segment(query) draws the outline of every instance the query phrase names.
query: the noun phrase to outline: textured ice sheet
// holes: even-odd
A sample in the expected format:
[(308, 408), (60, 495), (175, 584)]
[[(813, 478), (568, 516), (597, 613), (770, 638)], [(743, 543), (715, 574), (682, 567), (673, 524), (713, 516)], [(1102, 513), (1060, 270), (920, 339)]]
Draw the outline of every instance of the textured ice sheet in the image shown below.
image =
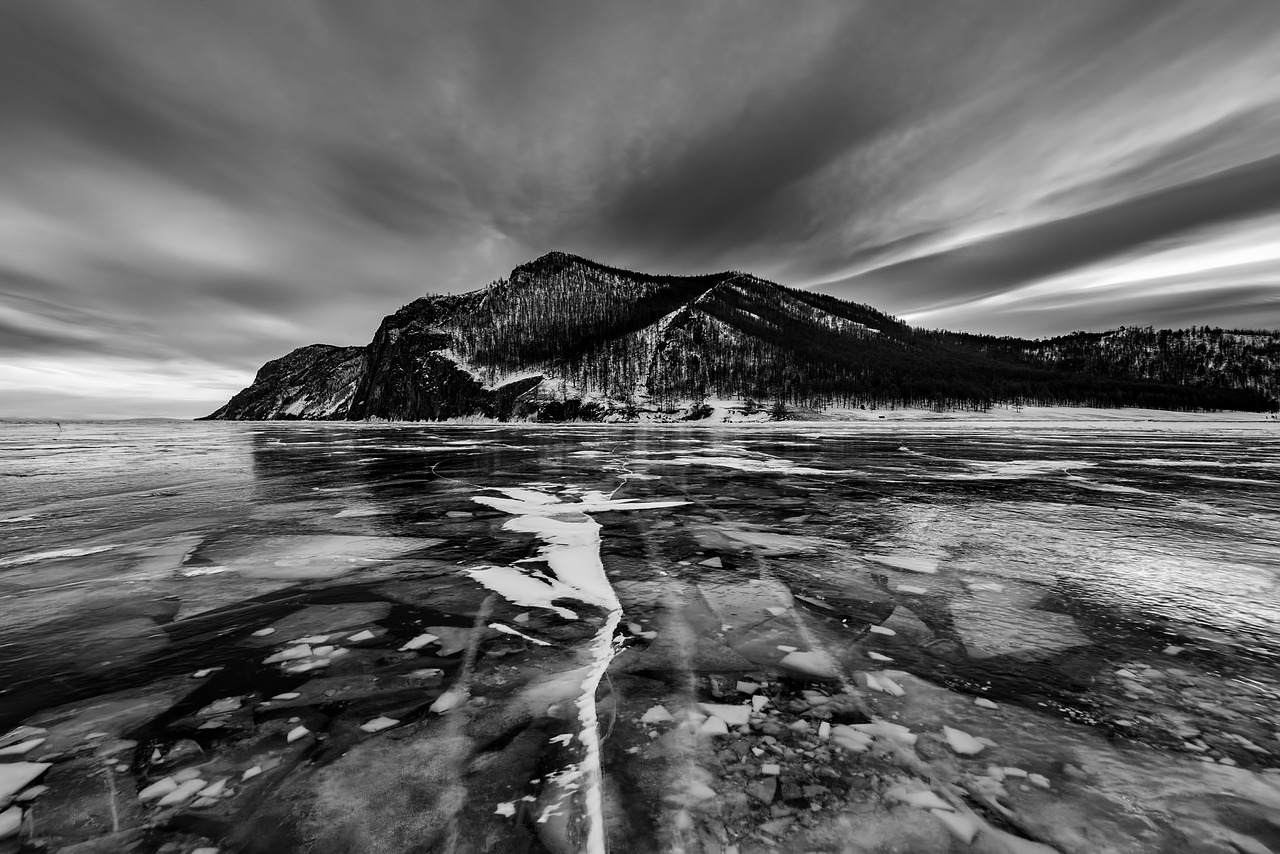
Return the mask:
[(443, 542), (438, 539), (426, 538), (333, 535), (298, 535), (257, 538), (229, 538), (198, 549), (199, 566), (215, 565), (253, 578), (300, 580), (333, 578)]

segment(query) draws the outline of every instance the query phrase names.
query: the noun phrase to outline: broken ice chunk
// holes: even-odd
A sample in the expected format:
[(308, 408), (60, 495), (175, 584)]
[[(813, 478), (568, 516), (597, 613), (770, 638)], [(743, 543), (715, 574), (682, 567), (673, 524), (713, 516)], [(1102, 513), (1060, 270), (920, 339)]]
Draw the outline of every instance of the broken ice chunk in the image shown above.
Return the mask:
[(308, 661), (286, 667), (284, 672), (292, 674), (298, 674), (326, 667), (331, 663), (326, 659), (315, 659), (317, 660)]
[(873, 554), (866, 554), (865, 558), (897, 569), (924, 574), (933, 574), (937, 572), (938, 561), (933, 558), (904, 554), (885, 555)]
[(1183, 647), (1176, 645), (1169, 645), (1162, 650), (1163, 654), (1168, 655), (1175, 656), (1184, 651)]
[(787, 612), (786, 607), (776, 606), (771, 606), (764, 609), (773, 616), (781, 616)]
[(760, 689), (761, 686), (757, 683), (744, 681), (737, 681), (735, 688), (738, 692), (748, 694), (753, 694)]
[(286, 692), (274, 696), (270, 699), (280, 701), (286, 701), (296, 699), (301, 696), (299, 692)]
[(174, 791), (178, 785), (171, 777), (166, 777), (146, 787), (138, 793), (138, 799), (144, 802), (159, 799)]
[(716, 557), (709, 558), (698, 562), (698, 565), (713, 568), (723, 568), (723, 563), (720, 557), (716, 556)]
[(874, 690), (889, 694), (893, 696), (902, 696), (906, 693), (896, 682), (889, 677), (883, 674), (866, 673), (866, 687), (870, 690)]
[(10, 836), (16, 834), (21, 826), (23, 818), (23, 813), (22, 809), (16, 806), (12, 806), (0, 813), (0, 841)]
[(819, 725), (818, 732), (818, 737), (820, 741), (825, 741), (829, 739), (831, 734), (832, 729), (830, 723), (826, 721), (822, 721)]
[(442, 693), (432, 704), (428, 710), (434, 713), (442, 714), (451, 710), (461, 703), (464, 697), (462, 689), (455, 688)]
[(867, 651), (867, 657), (874, 661), (883, 662), (891, 662), (894, 660), (890, 657), (873, 651)]
[(197, 792), (206, 787), (208, 782), (198, 777), (181, 782), (171, 791), (166, 794), (159, 800), (158, 805), (163, 807), (183, 803), (192, 798)]
[(944, 826), (951, 834), (966, 845), (971, 843), (981, 827), (978, 822), (973, 816), (960, 814), (941, 809), (931, 809), (930, 811)]
[[(15, 728), (0, 738), (0, 746), (6, 746), (30, 739), (37, 736), (41, 736), (47, 734), (47, 729), (40, 727), (27, 726), (23, 725)], [(94, 737), (94, 734), (85, 735), (86, 739)]]
[(656, 723), (669, 722), (674, 720), (673, 716), (661, 705), (656, 705), (647, 710), (640, 718), (641, 723), (651, 724)]
[(397, 725), (399, 720), (390, 718), (385, 716), (379, 716), (363, 724), (358, 728), (367, 733), (376, 733), (386, 729)]
[(867, 724), (857, 724), (851, 725), (851, 729), (864, 734), (887, 738), (908, 745), (916, 744), (918, 736), (910, 731), (907, 727), (882, 720), (877, 720)]
[(310, 645), (323, 644), (327, 642), (330, 636), (327, 634), (322, 634), (320, 635), (308, 636), (294, 640), (292, 643), (300, 645), (303, 644)]
[(1039, 774), (1032, 773), (1027, 775), (1027, 781), (1038, 788), (1046, 789), (1050, 788), (1050, 783), (1047, 778)]
[(711, 716), (706, 719), (699, 728), (699, 733), (703, 735), (728, 735), (728, 728), (725, 721), (715, 716)]
[(241, 781), (246, 781), (263, 773), (263, 768), (259, 765), (255, 765), (246, 770), (241, 777)]
[(896, 634), (895, 630), (882, 626), (874, 624), (868, 627), (871, 633), (884, 635), (888, 636), (892, 636)]
[(306, 726), (300, 725), (290, 731), (287, 735), (287, 742), (291, 743), (305, 737), (311, 733)]
[(705, 703), (698, 703), (698, 709), (706, 714), (720, 719), (728, 726), (742, 726), (748, 723), (750, 707), (745, 705), (736, 705)]
[(953, 807), (941, 798), (933, 791), (928, 789), (913, 791), (909, 791), (902, 787), (896, 787), (885, 793), (890, 797), (901, 802), (921, 809), (953, 811)]
[(0, 765), (0, 804), (2, 804), (27, 787), (34, 780), (50, 767), (50, 763), (44, 762), (9, 762)]
[(760, 766), (760, 773), (764, 776), (779, 776), (781, 772), (780, 764), (774, 763), (765, 763)]
[(192, 678), (204, 678), (221, 669), (221, 667), (213, 667), (199, 670), (192, 673)]
[(834, 678), (836, 674), (833, 664), (827, 655), (819, 650), (789, 652), (779, 663), (783, 666), (791, 668), (805, 674), (821, 678)]
[(204, 707), (196, 713), (197, 717), (212, 717), (230, 713), (239, 710), (242, 705), (242, 700), (238, 697), (230, 697), (215, 701)]
[(831, 729), (831, 739), (834, 744), (850, 752), (860, 753), (868, 751), (872, 744), (872, 737), (868, 734), (859, 731), (847, 725), (837, 725)]
[(27, 788), (20, 792), (13, 798), (15, 802), (24, 803), (34, 800), (49, 790), (50, 787), (45, 785), (38, 785)]
[(986, 698), (979, 697), (975, 699), (974, 704), (979, 707), (987, 709), (994, 710), (998, 708), (998, 705), (994, 702)]
[(985, 745), (969, 734), (955, 728), (943, 726), (943, 734), (948, 744), (955, 753), (962, 755), (976, 755), (984, 749)]
[(700, 801), (712, 799), (716, 796), (716, 792), (710, 786), (698, 780), (693, 780), (688, 785), (686, 793), (690, 798), (696, 801)]
[(495, 814), (505, 817), (510, 817), (514, 816), (516, 811), (514, 802), (504, 802), (496, 805)]
[(229, 779), (224, 777), (207, 786), (196, 793), (198, 797), (205, 798), (215, 798), (221, 796)]
[(0, 756), (19, 756), (23, 755), (42, 744), (47, 740), (43, 737), (38, 737), (2, 748), (0, 748)]
[(769, 703), (769, 699), (763, 695), (757, 694), (752, 696), (751, 700), (753, 711), (760, 712)]
[(439, 636), (429, 633), (423, 633), (405, 643), (400, 649), (400, 651), (410, 651), (419, 649), (435, 641), (439, 640)]
[(277, 663), (305, 658), (311, 656), (312, 652), (310, 645), (303, 644), (298, 646), (290, 647), (283, 650), (270, 656), (264, 660), (265, 664)]
[(919, 595), (927, 594), (927, 589), (913, 585), (900, 584), (895, 587), (896, 591), (904, 593)]
[(366, 629), (347, 637), (349, 642), (361, 642), (375, 639), (375, 634)]
[(270, 627), (257, 630), (252, 633), (253, 636), (260, 637), (268, 636), (274, 633), (277, 629)]

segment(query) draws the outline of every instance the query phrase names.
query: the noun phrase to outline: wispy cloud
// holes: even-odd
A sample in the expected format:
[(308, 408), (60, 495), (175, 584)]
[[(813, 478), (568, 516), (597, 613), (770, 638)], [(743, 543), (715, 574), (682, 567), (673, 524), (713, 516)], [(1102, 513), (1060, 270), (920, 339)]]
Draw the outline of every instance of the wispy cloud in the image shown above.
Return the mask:
[(91, 399), (125, 414), (171, 395), (174, 415), (208, 411), (249, 380), (260, 362), (310, 342), (365, 343), (384, 314), (424, 293), (471, 289), (552, 248), (640, 269), (683, 273), (735, 267), (857, 299), (927, 324), (1037, 335), (1127, 322), (1280, 325), (1274, 258), (1229, 264), (1232, 241), (1271, 246), (1269, 224), (1280, 205), (1280, 7), (1267, 3), (1122, 0), (881, 4), (729, 2), (352, 3), (332, 1), (65, 0), (0, 5), (0, 404), (9, 413)]

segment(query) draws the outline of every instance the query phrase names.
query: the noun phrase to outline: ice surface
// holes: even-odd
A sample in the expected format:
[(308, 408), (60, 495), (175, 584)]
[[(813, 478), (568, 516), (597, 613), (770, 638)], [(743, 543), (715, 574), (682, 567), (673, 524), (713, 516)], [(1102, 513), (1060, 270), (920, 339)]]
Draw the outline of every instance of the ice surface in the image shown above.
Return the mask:
[(228, 570), (253, 578), (291, 580), (328, 579), (340, 576), (438, 544), (442, 540), (425, 538), (336, 535), (288, 535), (253, 539), (237, 539), (214, 543), (200, 550), (195, 554)]
[[(101, 531), (131, 530), (126, 546), (6, 566), (6, 710), (49, 733), (9, 733), (0, 749), (47, 737), (25, 756), (63, 756), (32, 816), (50, 851), (110, 832), (104, 764), (124, 796), (121, 826), (142, 827), (150, 807), (131, 796), (169, 770), (169, 786), (214, 779), (178, 806), (184, 823), (230, 837), (206, 842), (162, 820), (149, 825), (148, 845), (235, 850), (268, 827), (309, 840), (340, 839), (353, 850), (398, 850), (458, 823), (496, 846), (589, 851), (588, 828), (645, 828), (654, 850), (1000, 852), (1187, 850), (1218, 854), (1273, 848), (1280, 732), (1269, 714), (1280, 688), (1274, 569), (1280, 565), (1280, 518), (1266, 498), (1279, 483), (1274, 435), (1165, 436), (1158, 425), (1120, 440), (1080, 428), (1011, 431), (932, 422), (887, 430), (824, 427), (821, 443), (794, 444), (790, 424), (735, 431), (577, 426), (450, 428), (422, 425), (219, 425), (197, 452), (169, 455), (171, 470), (199, 464), (213, 436), (224, 450), (172, 495), (81, 502), (72, 513), (24, 493), (0, 514), (41, 516), (6, 528), (0, 560), (110, 542)], [(1212, 481), (1141, 459), (1216, 463)], [(324, 538), (377, 530), (376, 536), (320, 554)], [(957, 755), (944, 727), (968, 736), (981, 752)], [(258, 666), (305, 641), (309, 654)], [(381, 735), (360, 729), (382, 719), (403, 722)], [(131, 692), (101, 706), (103, 685)], [(363, 549), (363, 543), (405, 543), (406, 551)], [(285, 742), (298, 725), (323, 737)], [(425, 632), (441, 642), (399, 651)], [(880, 688), (858, 686), (866, 670)]]
[(1087, 645), (1091, 642), (1079, 629), (1071, 616), (1038, 608), (1045, 595), (1041, 589), (1020, 585), (1002, 591), (976, 590), (953, 599), (951, 609), (957, 632), (971, 655), (1021, 654), (1026, 655), (1041, 655), (1055, 653), (1074, 647)]
[(87, 556), (114, 550), (122, 547), (117, 544), (109, 545), (59, 549), (0, 558), (0, 567), (15, 567), (37, 562)]

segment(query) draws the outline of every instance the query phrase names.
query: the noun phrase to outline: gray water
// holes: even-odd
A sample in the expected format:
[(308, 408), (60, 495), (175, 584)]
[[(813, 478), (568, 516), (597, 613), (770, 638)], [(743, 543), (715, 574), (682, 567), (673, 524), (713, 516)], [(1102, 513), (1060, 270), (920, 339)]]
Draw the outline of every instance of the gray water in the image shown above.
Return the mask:
[[(0, 733), (22, 725), (0, 763), (49, 762), (30, 782), (50, 787), (18, 803), (24, 829), (6, 844), (44, 850), (105, 837), (116, 850), (230, 851), (629, 850), (1032, 851), (1280, 851), (1280, 436), (1264, 425), (1170, 429), (922, 425), (891, 430), (852, 426), (637, 428), (139, 422), (0, 425)], [(158, 803), (137, 793), (185, 778), (228, 783)], [(917, 739), (848, 735), (879, 720), (907, 727)], [(943, 725), (984, 740), (972, 756), (954, 746)], [(906, 793), (929, 790), (949, 803), (932, 811)]]

